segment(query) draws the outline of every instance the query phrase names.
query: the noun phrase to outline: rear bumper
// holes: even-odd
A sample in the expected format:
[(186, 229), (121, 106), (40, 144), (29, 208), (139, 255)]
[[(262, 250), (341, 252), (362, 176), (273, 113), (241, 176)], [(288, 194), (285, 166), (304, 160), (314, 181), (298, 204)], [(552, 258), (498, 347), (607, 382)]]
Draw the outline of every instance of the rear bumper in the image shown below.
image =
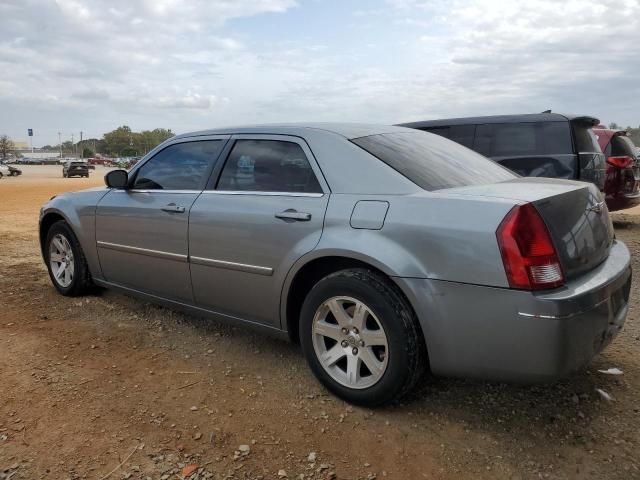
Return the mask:
[(570, 282), (564, 287), (548, 292), (538, 293), (433, 280), (396, 278), (415, 308), (425, 335), (432, 372), (437, 375), (467, 377), (504, 381), (531, 382), (551, 380), (564, 376), (583, 367), (619, 333), (626, 319), (631, 281), (630, 253), (623, 243), (615, 242), (606, 261), (587, 274)]

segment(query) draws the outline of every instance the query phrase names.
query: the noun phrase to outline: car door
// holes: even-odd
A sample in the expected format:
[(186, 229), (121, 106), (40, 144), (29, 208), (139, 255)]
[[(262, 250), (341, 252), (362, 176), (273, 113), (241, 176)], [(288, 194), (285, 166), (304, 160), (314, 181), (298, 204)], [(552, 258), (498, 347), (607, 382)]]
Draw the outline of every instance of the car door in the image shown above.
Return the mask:
[(98, 204), (96, 214), (96, 230), (97, 248), (103, 276), (108, 282), (184, 303), (193, 303), (188, 260), (188, 216), (192, 205), (205, 186), (214, 164), (229, 136), (212, 137), (182, 140), (171, 144), (156, 153), (132, 172), (128, 189), (112, 189)]
[(295, 261), (316, 246), (321, 236), (329, 190), (309, 148), (303, 140), (297, 137), (261, 135), (234, 135), (223, 155), (227, 160), (219, 165), (220, 173), (216, 172), (207, 188), (193, 205), (190, 216), (189, 241), (192, 281), (195, 301), (198, 306), (226, 315), (280, 328), (279, 311), (281, 291), (285, 276)]

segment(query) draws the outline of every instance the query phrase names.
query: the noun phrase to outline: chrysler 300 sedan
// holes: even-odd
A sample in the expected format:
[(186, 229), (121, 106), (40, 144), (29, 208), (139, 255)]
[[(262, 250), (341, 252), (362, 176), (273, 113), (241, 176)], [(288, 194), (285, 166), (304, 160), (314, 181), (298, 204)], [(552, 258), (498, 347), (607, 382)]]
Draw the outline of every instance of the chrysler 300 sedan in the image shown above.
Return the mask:
[(428, 369), (432, 374), (525, 382), (557, 378), (585, 366), (621, 329), (627, 313), (631, 277), (630, 256), (625, 244), (615, 239), (607, 208), (598, 189), (592, 184), (564, 180), (520, 177), (467, 148), (436, 135), (400, 127), (342, 124), (264, 126), (211, 130), (177, 136), (158, 146), (129, 171), (115, 170), (105, 175), (106, 187), (56, 196), (42, 208), (39, 227), (43, 257), (55, 288), (63, 295), (84, 295), (92, 285), (113, 288), (205, 316), (247, 324), (300, 343), (313, 374), (331, 391), (353, 403), (378, 406), (410, 391)]

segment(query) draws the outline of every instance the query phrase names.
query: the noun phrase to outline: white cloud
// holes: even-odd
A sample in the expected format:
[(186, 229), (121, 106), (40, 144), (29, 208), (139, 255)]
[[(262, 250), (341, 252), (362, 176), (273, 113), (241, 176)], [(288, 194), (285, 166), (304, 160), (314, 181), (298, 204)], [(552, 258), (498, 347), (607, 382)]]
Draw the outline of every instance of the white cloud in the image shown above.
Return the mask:
[[(44, 142), (57, 141), (57, 131), (90, 131), (96, 136), (125, 122), (135, 128), (171, 127), (177, 132), (228, 124), (309, 120), (374, 121), (388, 123), (423, 118), (539, 111), (548, 109), (583, 112), (627, 124), (640, 122), (636, 100), (640, 95), (640, 2), (636, 0), (531, 0), (524, 2), (493, 0), (385, 0), (345, 15), (342, 2), (310, 2), (287, 0), (5, 0), (0, 3), (0, 113), (0, 132), (18, 136), (30, 126), (47, 138)], [(323, 9), (325, 28), (315, 24), (319, 4)]]

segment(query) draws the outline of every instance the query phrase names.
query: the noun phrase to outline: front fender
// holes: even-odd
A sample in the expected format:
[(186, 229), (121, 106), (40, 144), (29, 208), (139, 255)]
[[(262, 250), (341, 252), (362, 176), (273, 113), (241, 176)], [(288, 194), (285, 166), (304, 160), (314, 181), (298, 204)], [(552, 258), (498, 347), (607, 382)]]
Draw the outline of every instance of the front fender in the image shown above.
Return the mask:
[(93, 278), (102, 279), (102, 272), (97, 253), (95, 233), (95, 219), (96, 207), (101, 198), (108, 193), (108, 189), (92, 189), (83, 191), (63, 194), (53, 198), (43, 206), (40, 212), (39, 227), (41, 251), (44, 260), (44, 242), (46, 234), (44, 230), (51, 222), (47, 220), (53, 216), (64, 219), (69, 225), (78, 239)]

